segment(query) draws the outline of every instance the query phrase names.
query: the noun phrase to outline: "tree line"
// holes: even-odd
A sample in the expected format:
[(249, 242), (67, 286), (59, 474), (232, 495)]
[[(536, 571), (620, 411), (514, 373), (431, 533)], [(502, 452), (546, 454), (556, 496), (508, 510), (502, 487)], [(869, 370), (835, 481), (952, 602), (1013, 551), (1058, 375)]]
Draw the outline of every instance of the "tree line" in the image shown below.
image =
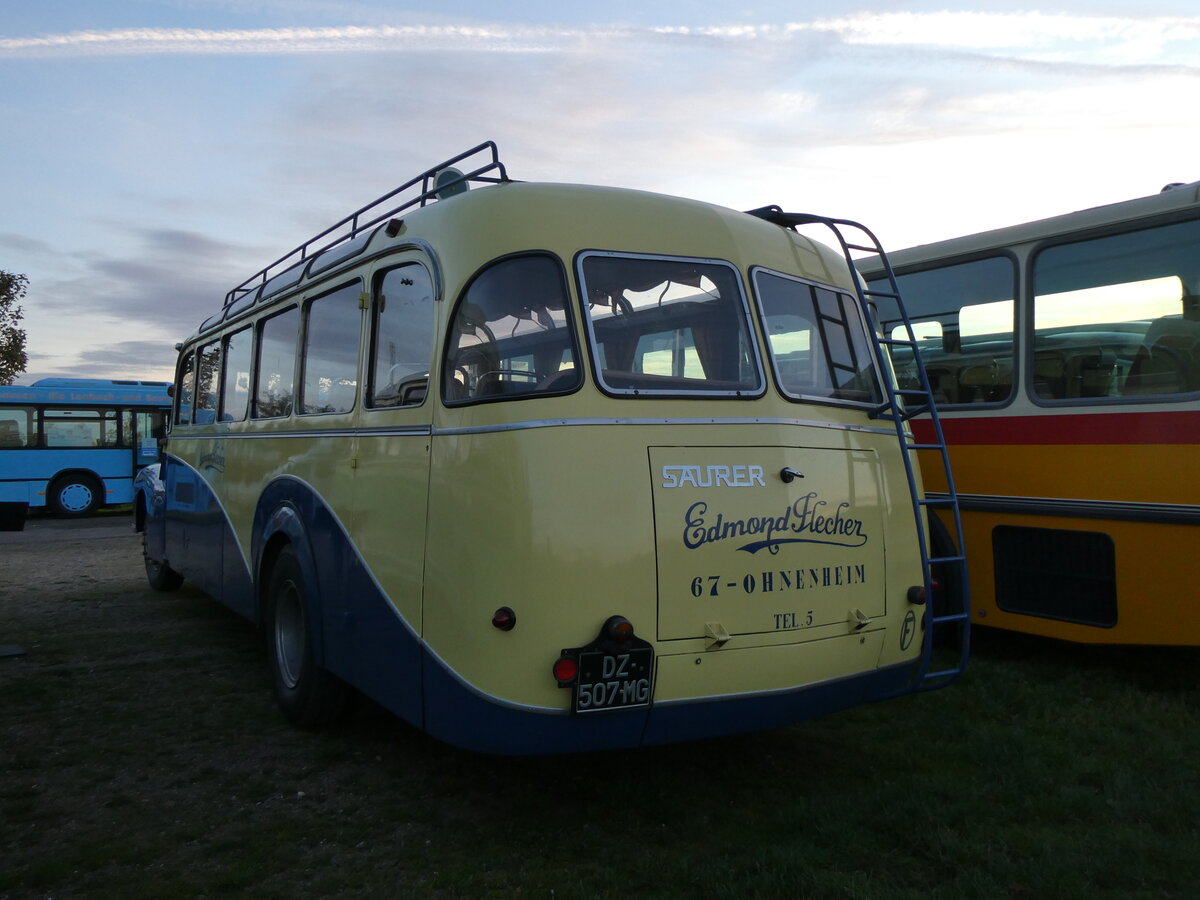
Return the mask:
[(20, 302), (26, 294), (28, 279), (24, 274), (15, 274), (0, 270), (0, 385), (10, 385), (25, 369), (28, 359), (26, 351), (26, 334), (19, 324), (23, 317), (23, 309)]

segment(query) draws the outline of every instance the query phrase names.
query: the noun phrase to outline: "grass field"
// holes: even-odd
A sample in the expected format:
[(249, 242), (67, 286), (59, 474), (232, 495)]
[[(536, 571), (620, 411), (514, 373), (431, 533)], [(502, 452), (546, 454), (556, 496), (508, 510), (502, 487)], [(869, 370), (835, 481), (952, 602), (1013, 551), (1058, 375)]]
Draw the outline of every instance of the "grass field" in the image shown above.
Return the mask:
[(434, 743), (370, 704), (361, 704), (344, 724), (319, 733), (287, 726), (272, 703), (259, 636), (251, 627), (190, 588), (167, 598), (144, 589), (137, 540), (124, 536), (76, 543), (0, 547), (0, 644), (21, 644), (26, 656), (0, 660), (0, 897), (367, 896), (514, 897), (1192, 898), (1200, 895), (1200, 691), (1194, 650), (1093, 649), (982, 631), (967, 676), (950, 689), (864, 708), (774, 732), (635, 752), (542, 759), (482, 758)]

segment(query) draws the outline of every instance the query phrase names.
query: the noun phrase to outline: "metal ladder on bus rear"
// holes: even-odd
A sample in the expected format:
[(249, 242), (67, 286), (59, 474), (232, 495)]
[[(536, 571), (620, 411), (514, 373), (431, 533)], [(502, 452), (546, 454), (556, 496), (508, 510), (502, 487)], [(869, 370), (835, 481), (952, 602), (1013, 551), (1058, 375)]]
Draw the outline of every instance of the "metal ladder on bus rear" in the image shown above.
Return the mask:
[[(903, 304), (893, 270), (878, 240), (870, 230), (857, 222), (801, 213), (786, 213), (776, 205), (753, 210), (750, 214), (787, 227), (814, 224), (827, 226), (837, 237), (853, 281), (858, 302), (866, 318), (880, 368), (886, 399), (873, 415), (893, 422), (900, 445), (915, 519), (922, 564), (925, 608), (921, 659), (914, 686), (918, 690), (930, 690), (947, 685), (965, 670), (969, 652), (970, 628), (970, 604), (961, 516), (944, 436), (926, 370), (922, 362), (912, 324)], [(928, 497), (919, 492), (914, 470), (916, 451), (935, 451), (946, 481), (946, 493)], [(888, 374), (893, 370), (890, 351), (893, 346), (911, 349), (918, 380), (917, 388), (903, 388)], [(888, 291), (867, 289), (855, 265), (855, 252), (877, 258), (886, 274)], [(938, 585), (933, 572), (939, 566), (947, 583), (952, 575), (960, 587), (961, 609), (938, 612), (935, 608)], [(876, 318), (876, 300), (887, 300), (894, 303), (905, 337), (897, 338), (882, 334)], [(940, 549), (939, 555), (933, 555), (934, 509), (942, 510), (952, 519), (954, 547)], [(957, 637), (957, 660), (934, 668), (934, 649), (937, 638), (944, 633)], [(920, 443), (905, 425), (911, 419), (928, 413), (934, 440)], [(852, 228), (866, 237), (855, 242), (848, 241), (844, 231)]]

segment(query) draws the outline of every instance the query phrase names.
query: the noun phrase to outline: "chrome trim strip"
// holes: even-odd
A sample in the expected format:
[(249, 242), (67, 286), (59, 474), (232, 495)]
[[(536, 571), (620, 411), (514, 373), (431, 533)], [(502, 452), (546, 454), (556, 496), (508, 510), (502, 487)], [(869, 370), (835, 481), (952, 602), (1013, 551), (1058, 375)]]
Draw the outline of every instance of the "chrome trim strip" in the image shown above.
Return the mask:
[(717, 417), (671, 418), (598, 417), (594, 418), (562, 418), (446, 428), (430, 426), (345, 428), (322, 430), (204, 433), (199, 434), (173, 433), (172, 440), (187, 440), (350, 437), (355, 436), (423, 436), (438, 435), (455, 436), (505, 432), (554, 427), (647, 426), (744, 425), (768, 425), (815, 428), (883, 435), (895, 438), (894, 428), (846, 424), (815, 420), (763, 417)]
[[(959, 493), (958, 498), (960, 509), (970, 511), (1140, 522), (1163, 524), (1200, 525), (1200, 505), (1060, 498), (1046, 498), (968, 494)], [(930, 492), (926, 496), (932, 499), (945, 499), (947, 494)]]
[(321, 438), (367, 436), (428, 436), (433, 432), (429, 425), (407, 427), (348, 428), (321, 430), (205, 433), (201, 434), (175, 434), (171, 439), (180, 441), (191, 440), (217, 440), (289, 438)]
[(809, 427), (885, 435), (894, 438), (894, 429), (809, 420), (763, 417), (634, 418), (573, 418), (534, 420), (502, 424), (433, 429), (435, 435), (467, 435), (551, 427), (644, 426), (744, 425), (774, 425), (794, 427)]

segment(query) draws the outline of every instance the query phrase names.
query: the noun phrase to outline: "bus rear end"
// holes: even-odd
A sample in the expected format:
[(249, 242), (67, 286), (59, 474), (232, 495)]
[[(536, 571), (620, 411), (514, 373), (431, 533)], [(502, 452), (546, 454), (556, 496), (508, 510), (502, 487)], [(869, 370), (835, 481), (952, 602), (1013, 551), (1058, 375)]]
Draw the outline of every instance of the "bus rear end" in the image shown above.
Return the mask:
[[(910, 690), (917, 685), (926, 617), (921, 543), (896, 426), (881, 416), (886, 380), (844, 261), (834, 252), (793, 232), (739, 213), (652, 195), (518, 184), (477, 200), (468, 217), (487, 231), (490, 217), (508, 221), (509, 245), (488, 253), (494, 262), (472, 272), (450, 313), (433, 434), (422, 636), (430, 650), (425, 673), (425, 727), (451, 742), (505, 752), (537, 752), (656, 743), (772, 727)], [(568, 207), (592, 211), (547, 244), (547, 234), (523, 235), (509, 214), (518, 202), (537, 223)]]

